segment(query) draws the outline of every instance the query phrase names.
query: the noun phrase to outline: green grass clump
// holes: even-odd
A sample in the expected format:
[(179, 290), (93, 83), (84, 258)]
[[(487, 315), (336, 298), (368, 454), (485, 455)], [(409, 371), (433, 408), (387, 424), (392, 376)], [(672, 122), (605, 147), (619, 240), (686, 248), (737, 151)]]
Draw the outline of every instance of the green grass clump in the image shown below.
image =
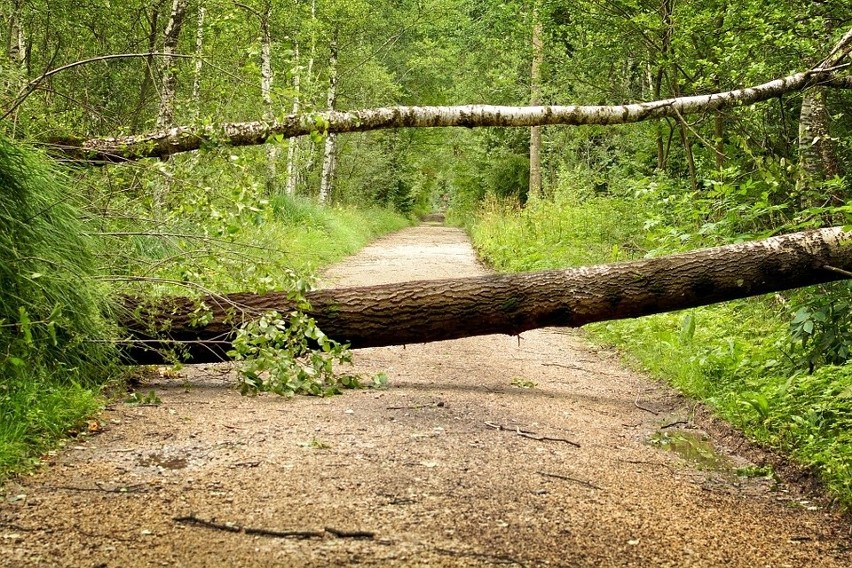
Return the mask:
[(551, 269), (605, 263), (635, 258), (641, 248), (635, 239), (641, 225), (632, 205), (625, 200), (606, 197), (594, 197), (585, 199), (569, 195), (558, 198), (556, 202), (541, 200), (532, 201), (522, 210), (515, 205), (491, 199), (486, 200), (470, 230), (476, 248), (482, 258), (499, 270), (512, 272)]
[(94, 261), (73, 203), (73, 194), (63, 179), (35, 152), (0, 137), (0, 477), (21, 466), (96, 409), (98, 402), (98, 387), (108, 375), (113, 352), (106, 339), (110, 337), (111, 329), (104, 315), (107, 311), (107, 291), (94, 282)]

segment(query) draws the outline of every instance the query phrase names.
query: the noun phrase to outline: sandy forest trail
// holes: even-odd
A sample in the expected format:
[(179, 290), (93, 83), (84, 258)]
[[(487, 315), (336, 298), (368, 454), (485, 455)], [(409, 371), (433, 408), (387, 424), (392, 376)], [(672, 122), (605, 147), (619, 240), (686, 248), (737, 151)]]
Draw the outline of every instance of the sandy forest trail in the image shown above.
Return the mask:
[[(723, 566), (851, 566), (850, 526), (837, 514), (814, 505), (793, 489), (766, 480), (737, 477), (733, 470), (748, 463), (724, 448), (732, 439), (713, 439), (720, 455), (698, 452), (705, 467), (647, 442), (657, 432), (679, 441), (700, 431), (688, 421), (691, 404), (667, 389), (624, 368), (612, 353), (591, 349), (576, 333), (547, 328), (516, 337), (494, 336), (355, 352), (359, 372), (385, 371), (391, 380), (387, 389), (348, 392), (335, 398), (243, 398), (231, 388), (233, 380), (229, 366), (186, 367), (177, 378), (165, 376), (149, 383), (163, 402), (158, 406), (113, 405), (101, 415), (102, 433), (73, 441), (37, 474), (8, 484), (0, 513), (0, 564), (7, 566)], [(327, 273), (328, 285), (351, 285), (482, 274), (469, 244), (460, 230), (423, 225), (384, 238)], [(309, 531), (305, 539), (222, 529), (228, 524), (269, 531)], [(219, 528), (175, 519), (190, 516), (219, 524)]]

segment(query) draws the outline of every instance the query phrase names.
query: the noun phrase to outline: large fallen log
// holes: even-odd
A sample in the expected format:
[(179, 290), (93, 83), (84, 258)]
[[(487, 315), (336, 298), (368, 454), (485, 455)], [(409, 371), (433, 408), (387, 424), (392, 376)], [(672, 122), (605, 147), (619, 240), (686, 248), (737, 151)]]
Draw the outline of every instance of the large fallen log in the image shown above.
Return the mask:
[[(527, 330), (549, 326), (577, 327), (591, 322), (634, 317), (692, 307), (852, 277), (852, 233), (835, 227), (651, 259), (566, 270), (414, 282), (376, 286), (310, 291), (311, 313), (327, 336), (356, 348), (418, 343), (489, 334), (518, 334)], [(199, 311), (199, 301), (175, 296), (146, 306), (130, 298), (123, 324), (131, 336), (123, 351), (128, 362), (144, 364), (164, 362), (162, 353), (180, 345), (193, 363), (225, 360), (234, 331), (243, 322), (271, 309), (283, 313), (294, 309), (285, 293), (239, 294), (202, 298), (207, 309)], [(204, 326), (197, 324), (202, 311), (206, 314)]]

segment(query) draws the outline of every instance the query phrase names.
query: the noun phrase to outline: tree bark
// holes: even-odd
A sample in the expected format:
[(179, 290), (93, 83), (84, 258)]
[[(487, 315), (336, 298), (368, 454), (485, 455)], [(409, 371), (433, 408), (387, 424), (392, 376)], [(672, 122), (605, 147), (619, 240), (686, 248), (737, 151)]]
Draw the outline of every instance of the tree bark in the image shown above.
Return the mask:
[[(272, 90), (273, 77), (271, 57), (272, 41), (270, 26), (270, 21), (272, 13), (272, 0), (267, 0), (264, 11), (261, 15), (260, 21), (261, 33), (261, 86), (264, 111), (264, 120), (268, 123), (274, 122), (275, 115), (271, 90)], [(266, 193), (270, 197), (276, 191), (278, 148), (276, 144), (268, 144), (266, 149), (267, 159)]]
[[(336, 163), (336, 134), (329, 128), (325, 141), (324, 156), (319, 197), (320, 203), (324, 204), (328, 202), (333, 185)], [(329, 86), (327, 98), (328, 113), (334, 113), (337, 96), (338, 70), (337, 68), (338, 56), (337, 32), (335, 29), (330, 45), (329, 72)]]
[(23, 25), (21, 21), (22, 0), (15, 0), (10, 7), (11, 11), (7, 28), (7, 53), (12, 65), (23, 68), (25, 64), (27, 56), (26, 38), (25, 37)]
[(195, 55), (196, 57), (193, 78), (192, 96), (194, 117), (196, 121), (199, 119), (201, 110), (201, 82), (203, 63), (202, 55), (203, 51), (204, 23), (206, 10), (203, 3), (199, 2), (196, 31)]
[(529, 127), (535, 125), (603, 125), (624, 124), (700, 113), (765, 101), (793, 91), (800, 91), (819, 83), (841, 88), (852, 88), (852, 80), (834, 77), (835, 70), (818, 68), (751, 87), (718, 93), (612, 106), (556, 106), (518, 107), (479, 105), (447, 107), (421, 107), (407, 106), (371, 109), (347, 112), (329, 111), (305, 115), (292, 115), (279, 122), (258, 122), (227, 123), (219, 125), (174, 127), (147, 134), (94, 139), (56, 138), (49, 140), (53, 151), (73, 160), (94, 163), (112, 163), (145, 158), (163, 158), (177, 153), (197, 150), (206, 144), (224, 144), (234, 146), (259, 145), (275, 134), (290, 138), (308, 135), (318, 129), (317, 123), (326, 124), (328, 133), (342, 133), (413, 127)]
[(174, 125), (174, 106), (176, 83), (173, 58), (168, 56), (176, 52), (179, 38), (187, 6), (189, 0), (173, 0), (171, 14), (164, 33), (164, 42), (163, 53), (167, 55), (163, 59), (162, 82), (160, 97), (160, 104), (157, 122), (157, 128), (166, 128)]
[[(839, 169), (834, 143), (829, 132), (829, 117), (825, 99), (826, 95), (826, 87), (818, 86), (804, 93), (801, 108), (799, 126), (799, 159), (802, 172), (806, 177), (803, 184), (808, 185), (812, 182), (820, 182), (838, 175)], [(842, 196), (832, 196), (836, 204), (843, 204)]]
[[(309, 312), (328, 336), (357, 348), (427, 342), (496, 333), (513, 334), (544, 326), (578, 327), (591, 322), (628, 318), (698, 306), (846, 278), (852, 276), (852, 233), (836, 227), (702, 250), (660, 258), (566, 270), (404, 283), (378, 286), (312, 291), (307, 296), (313, 307)], [(224, 360), (236, 326), (271, 309), (285, 314), (294, 308), (286, 293), (249, 294), (241, 293), (202, 299), (211, 319), (205, 326), (192, 325), (206, 309), (198, 310), (199, 300), (178, 297), (159, 300), (155, 306), (141, 305), (130, 298), (123, 324), (131, 338), (124, 348), (126, 361), (140, 363), (162, 363), (162, 351), (180, 346), (194, 363)]]
[[(287, 169), (286, 184), (286, 194), (292, 196), (296, 194), (298, 183), (298, 176), (297, 163), (299, 156), (299, 138), (290, 138), (288, 145)], [(300, 55), (300, 51), (298, 40), (294, 40), (293, 47), (293, 86), (294, 92), (292, 114), (297, 116), (300, 111), (301, 83)]]
[[(541, 67), (543, 63), (544, 51), (542, 35), (543, 31), (537, 4), (533, 9), (531, 83), (531, 89), (530, 106), (538, 106), (541, 102)], [(541, 162), (542, 133), (540, 126), (531, 126), (530, 131), (530, 167), (529, 188), (528, 192), (530, 197), (539, 197), (542, 191)]]

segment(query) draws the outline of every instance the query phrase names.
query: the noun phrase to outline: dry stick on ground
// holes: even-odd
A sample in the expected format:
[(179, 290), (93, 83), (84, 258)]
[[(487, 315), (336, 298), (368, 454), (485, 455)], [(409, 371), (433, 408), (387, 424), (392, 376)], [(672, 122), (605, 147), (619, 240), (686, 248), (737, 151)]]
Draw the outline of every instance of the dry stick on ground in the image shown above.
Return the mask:
[(42, 486), (40, 489), (50, 491), (67, 491), (90, 492), (115, 493), (123, 494), (138, 493), (146, 492), (148, 484), (142, 483), (141, 484), (137, 484), (112, 488), (107, 488), (99, 486), (95, 487), (63, 486)]
[(525, 568), (526, 564), (519, 560), (510, 556), (502, 555), (493, 555), (470, 551), (463, 551), (441, 548), (436, 548), (435, 551), (446, 556), (473, 558), (487, 562), (490, 564), (514, 564)]
[(408, 406), (400, 406), (386, 407), (387, 410), (408, 410), (428, 408), (439, 407), (444, 407), (445, 403), (443, 401), (439, 401), (434, 403), (414, 405)]
[(659, 415), (659, 412), (644, 406), (639, 403), (639, 400), (637, 395), (637, 399), (634, 402), (634, 406), (639, 409), (650, 413), (654, 415)]
[(327, 527), (321, 531), (281, 531), (219, 523), (203, 519), (191, 514), (187, 516), (176, 517), (172, 520), (179, 523), (195, 525), (220, 531), (278, 538), (292, 538), (301, 539), (324, 538), (329, 535), (339, 538), (366, 539), (374, 539), (375, 533), (367, 531), (346, 531)]
[(579, 443), (563, 438), (544, 436), (540, 436), (533, 432), (522, 431), (519, 427), (514, 428), (514, 429), (490, 422), (484, 422), (485, 425), (496, 430), (515, 432), (518, 436), (539, 441), (554, 441), (563, 442), (578, 448), (581, 447)]
[(545, 477), (553, 478), (575, 483), (589, 488), (599, 490), (603, 490), (603, 488), (589, 482), (571, 477), (558, 474), (549, 473), (542, 471), (535, 472)]

